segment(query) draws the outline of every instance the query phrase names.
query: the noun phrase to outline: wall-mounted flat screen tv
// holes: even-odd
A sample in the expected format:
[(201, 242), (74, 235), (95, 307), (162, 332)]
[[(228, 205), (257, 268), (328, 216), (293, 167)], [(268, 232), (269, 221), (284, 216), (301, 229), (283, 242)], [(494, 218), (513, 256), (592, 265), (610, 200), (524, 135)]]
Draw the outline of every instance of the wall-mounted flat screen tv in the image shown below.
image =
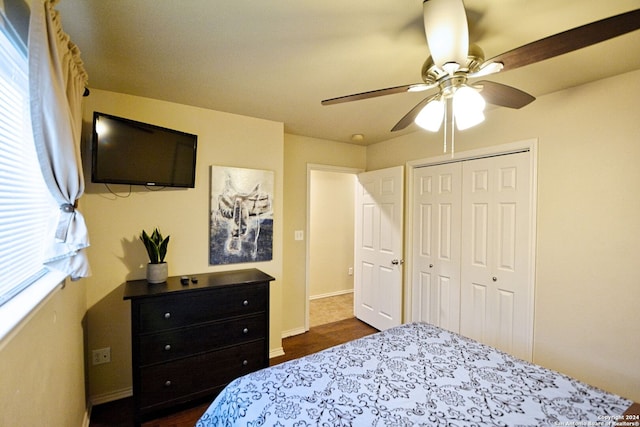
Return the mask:
[(194, 188), (195, 183), (195, 175), (197, 140), (196, 135), (98, 112), (94, 112), (93, 121), (92, 160), (92, 182), (97, 183)]

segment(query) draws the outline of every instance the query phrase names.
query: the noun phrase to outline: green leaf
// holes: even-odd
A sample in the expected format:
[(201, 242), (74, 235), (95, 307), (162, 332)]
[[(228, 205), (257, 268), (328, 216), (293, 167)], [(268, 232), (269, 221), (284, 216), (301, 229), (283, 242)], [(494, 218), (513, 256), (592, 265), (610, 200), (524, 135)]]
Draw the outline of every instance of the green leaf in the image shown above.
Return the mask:
[(170, 238), (170, 236), (168, 236), (163, 240), (159, 246), (158, 250), (159, 258), (160, 262), (164, 262), (165, 257), (167, 252), (167, 249)]
[(164, 238), (158, 228), (155, 228), (150, 237), (144, 229), (140, 236), (149, 257), (150, 263), (155, 264), (163, 262), (166, 255), (170, 235)]

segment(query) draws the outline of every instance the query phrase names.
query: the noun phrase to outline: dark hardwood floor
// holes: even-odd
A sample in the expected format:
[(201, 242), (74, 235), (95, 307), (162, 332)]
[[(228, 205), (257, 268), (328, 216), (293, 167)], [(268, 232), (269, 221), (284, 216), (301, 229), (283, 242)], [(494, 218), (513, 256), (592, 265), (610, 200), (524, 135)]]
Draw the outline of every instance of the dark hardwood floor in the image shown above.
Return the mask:
[[(355, 318), (343, 320), (311, 328), (307, 333), (283, 339), (284, 356), (277, 357), (270, 360), (271, 366), (334, 346), (351, 340), (377, 332), (377, 330)], [(133, 426), (133, 406), (132, 397), (96, 406), (92, 409), (90, 427), (128, 427)], [(211, 402), (207, 401), (201, 404), (164, 417), (143, 423), (143, 427), (193, 427)]]

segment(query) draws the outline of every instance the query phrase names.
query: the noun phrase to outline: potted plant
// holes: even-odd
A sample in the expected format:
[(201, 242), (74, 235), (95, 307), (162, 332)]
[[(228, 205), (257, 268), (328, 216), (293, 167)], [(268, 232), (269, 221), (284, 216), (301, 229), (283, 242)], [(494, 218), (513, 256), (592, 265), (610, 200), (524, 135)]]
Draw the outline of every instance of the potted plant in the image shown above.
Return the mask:
[(170, 236), (164, 238), (158, 228), (155, 228), (150, 236), (144, 229), (142, 232), (140, 238), (144, 244), (149, 258), (149, 262), (147, 266), (147, 281), (150, 283), (161, 283), (165, 282), (168, 276), (168, 269), (167, 264), (164, 260), (166, 255)]

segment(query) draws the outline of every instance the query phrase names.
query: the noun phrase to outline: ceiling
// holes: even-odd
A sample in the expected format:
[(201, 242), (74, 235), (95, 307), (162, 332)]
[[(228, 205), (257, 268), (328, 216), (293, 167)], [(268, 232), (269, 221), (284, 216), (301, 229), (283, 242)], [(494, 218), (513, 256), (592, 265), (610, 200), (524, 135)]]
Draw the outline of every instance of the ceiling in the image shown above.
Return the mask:
[[(370, 90), (420, 82), (421, 65), (429, 54), (424, 34), (421, 0), (275, 0), (267, 1), (245, 0), (61, 0), (56, 7), (61, 13), (64, 29), (79, 47), (89, 75), (89, 87), (163, 100), (242, 115), (282, 122), (287, 133), (366, 145), (418, 130), (415, 124), (400, 132), (391, 133), (389, 129), (417, 103), (432, 92), (399, 94), (331, 106), (321, 106), (320, 100)], [(552, 34), (639, 7), (639, 0), (465, 0), (472, 42), (479, 43), (488, 58)], [(640, 68), (640, 30), (557, 58), (492, 76), (488, 79), (517, 87), (537, 97), (554, 91)], [(363, 141), (352, 142), (352, 134), (364, 134)]]

